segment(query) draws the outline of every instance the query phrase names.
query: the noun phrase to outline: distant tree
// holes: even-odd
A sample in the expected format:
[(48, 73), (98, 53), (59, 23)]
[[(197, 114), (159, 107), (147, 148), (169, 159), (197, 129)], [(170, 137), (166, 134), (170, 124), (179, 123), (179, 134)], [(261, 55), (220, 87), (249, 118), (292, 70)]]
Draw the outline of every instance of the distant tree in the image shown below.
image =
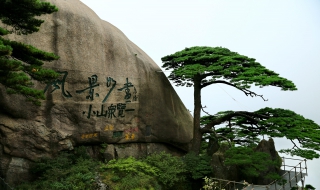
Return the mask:
[(32, 46), (3, 38), (3, 36), (13, 33), (20, 35), (26, 35), (38, 31), (40, 26), (44, 21), (34, 17), (44, 14), (50, 14), (59, 10), (56, 7), (47, 2), (43, 2), (39, 0), (0, 0), (0, 19), (4, 25), (8, 26), (5, 28), (0, 26), (0, 83), (6, 87), (8, 93), (12, 94), (14, 93), (23, 95), (27, 97), (27, 100), (39, 105), (40, 101), (38, 100), (45, 98), (42, 90), (33, 89), (33, 84), (31, 80), (36, 80), (42, 82), (47, 82), (58, 77), (60, 75), (53, 70), (41, 68), (45, 61), (51, 61), (56, 60), (60, 57), (52, 53), (42, 51)]
[[(282, 151), (310, 159), (319, 157), (319, 154), (315, 151), (320, 150), (320, 127), (315, 123), (289, 110), (281, 109), (264, 108), (254, 112), (240, 111), (224, 111), (213, 115), (209, 114), (201, 119), (201, 110), (205, 111), (202, 106), (201, 101), (201, 91), (203, 88), (213, 84), (224, 84), (235, 88), (243, 92), (246, 96), (259, 97), (266, 101), (264, 97), (250, 90), (250, 88), (253, 84), (260, 87), (271, 86), (278, 87), (282, 90), (297, 90), (296, 86), (289, 80), (281, 77), (276, 73), (266, 68), (252, 58), (233, 52), (226, 48), (218, 47), (197, 47), (186, 48), (183, 50), (162, 58), (163, 66), (166, 70), (172, 70), (168, 78), (178, 86), (194, 87), (194, 126), (192, 146), (190, 151), (199, 154), (203, 137), (210, 138), (209, 144), (220, 141), (228, 141), (231, 145), (231, 141), (236, 144), (247, 145), (258, 142), (258, 136), (261, 135), (272, 137), (285, 137), (291, 141), (295, 146), (291, 149), (282, 150)], [(215, 127), (226, 122), (226, 126), (216, 130)], [(296, 141), (300, 143), (300, 147), (296, 146)], [(214, 153), (212, 151), (207, 152)]]

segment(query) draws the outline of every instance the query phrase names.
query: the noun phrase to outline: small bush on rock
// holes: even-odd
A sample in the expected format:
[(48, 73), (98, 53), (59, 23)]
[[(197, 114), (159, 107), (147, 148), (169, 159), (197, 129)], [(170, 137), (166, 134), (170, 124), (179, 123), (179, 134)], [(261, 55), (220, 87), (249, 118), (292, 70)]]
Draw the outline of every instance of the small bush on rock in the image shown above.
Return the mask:
[(159, 153), (148, 156), (145, 160), (145, 162), (157, 168), (158, 170), (157, 174), (159, 182), (164, 186), (167, 187), (171, 187), (175, 184), (179, 182), (181, 182), (185, 180), (185, 175), (187, 171), (184, 163), (181, 158), (173, 156), (170, 154), (163, 152)]
[(104, 173), (102, 173), (101, 177), (104, 183), (105, 183), (113, 189), (117, 190), (117, 189), (121, 190), (142, 189), (160, 189), (160, 186), (157, 181), (156, 177), (159, 170), (156, 167), (152, 166), (145, 162), (136, 159), (132, 157), (127, 157), (129, 158), (124, 158), (116, 160), (112, 160), (105, 164), (101, 164), (100, 171)]
[(186, 167), (187, 171), (192, 179), (196, 180), (198, 179), (202, 179), (206, 176), (212, 174), (213, 171), (211, 166), (210, 165), (210, 157), (206, 155), (196, 155), (195, 153), (191, 152), (186, 155), (185, 154), (184, 160)]
[(115, 189), (180, 189), (178, 188), (184, 186), (187, 172), (185, 164), (181, 158), (173, 156), (164, 152), (159, 152), (161, 153), (156, 153), (146, 157), (146, 158), (138, 160), (132, 157), (115, 160), (112, 160), (107, 163), (102, 165), (100, 168), (103, 173), (102, 174), (103, 182)]
[[(226, 151), (225, 156), (226, 156), (225, 165), (232, 165), (236, 166), (240, 168), (240, 171), (243, 177), (250, 178), (259, 176), (261, 173), (265, 171), (271, 166), (275, 167), (279, 165), (278, 161), (272, 161), (269, 154), (262, 152), (255, 152), (252, 148), (248, 147), (232, 147)], [(266, 176), (275, 179), (277, 179), (278, 175), (274, 173), (273, 173)]]
[(90, 157), (85, 154), (85, 147), (79, 147), (72, 153), (63, 152), (57, 157), (53, 159), (42, 159), (37, 162), (31, 171), (39, 177), (35, 182), (25, 183), (15, 188), (15, 189), (20, 190), (41, 190), (45, 189), (56, 190), (71, 190), (75, 189), (79, 190), (96, 189), (95, 175), (96, 176), (95, 172), (98, 162), (88, 158)]

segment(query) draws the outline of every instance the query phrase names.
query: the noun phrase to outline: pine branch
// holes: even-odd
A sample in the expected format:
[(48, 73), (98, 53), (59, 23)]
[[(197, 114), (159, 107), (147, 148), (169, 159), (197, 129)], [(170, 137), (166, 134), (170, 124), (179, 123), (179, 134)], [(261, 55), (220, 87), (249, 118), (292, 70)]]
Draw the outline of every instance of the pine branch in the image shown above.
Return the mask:
[(263, 95), (256, 94), (256, 93), (250, 90), (241, 88), (233, 84), (226, 81), (222, 81), (221, 80), (217, 81), (214, 81), (206, 83), (202, 85), (201, 84), (201, 88), (203, 88), (212, 84), (217, 84), (219, 83), (228, 85), (233, 87), (243, 92), (246, 96), (257, 97), (257, 96), (262, 98), (264, 101), (268, 101), (268, 99), (265, 99), (263, 96)]
[(294, 149), (296, 147), (298, 150), (299, 148), (291, 138), (290, 140), (293, 144), (294, 145), (292, 149)]
[(210, 116), (214, 116), (208, 113), (208, 112), (203, 109), (207, 107), (205, 105), (204, 108), (201, 104), (201, 110), (205, 113)]
[(222, 123), (231, 119), (231, 118), (241, 116), (246, 118), (254, 122), (254, 124), (256, 124), (260, 121), (254, 118), (255, 117), (264, 119), (268, 119), (270, 117), (263, 115), (259, 114), (245, 111), (235, 111), (237, 112), (232, 112), (216, 119), (212, 121), (203, 128), (209, 129), (216, 125), (218, 125)]
[(214, 133), (215, 137), (217, 138), (221, 138), (225, 139), (228, 143), (231, 148), (232, 145), (230, 141), (227, 137), (217, 134), (214, 128), (212, 129), (208, 129), (202, 128), (199, 130), (203, 133)]

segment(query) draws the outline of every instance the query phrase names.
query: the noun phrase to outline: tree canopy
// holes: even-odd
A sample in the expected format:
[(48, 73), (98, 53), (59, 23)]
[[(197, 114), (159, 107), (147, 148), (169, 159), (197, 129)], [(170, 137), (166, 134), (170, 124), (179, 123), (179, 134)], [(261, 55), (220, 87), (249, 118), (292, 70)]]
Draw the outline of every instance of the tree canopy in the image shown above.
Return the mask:
[(226, 48), (220, 47), (197, 47), (186, 48), (183, 50), (162, 58), (163, 66), (166, 70), (173, 69), (172, 73), (169, 75), (169, 79), (173, 81), (178, 86), (185, 86), (190, 87), (195, 85), (195, 83), (200, 83), (200, 88), (202, 88), (212, 84), (221, 83), (235, 87), (245, 92), (254, 84), (261, 87), (266, 86), (272, 86), (279, 87), (283, 90), (297, 90), (296, 86), (290, 81), (281, 77), (276, 73), (266, 68), (252, 58), (233, 52)]
[(41, 68), (45, 61), (50, 61), (57, 60), (59, 57), (53, 53), (46, 52), (29, 45), (3, 38), (6, 35), (14, 33), (18, 35), (24, 35), (33, 33), (38, 31), (40, 26), (44, 21), (34, 17), (46, 14), (50, 14), (59, 10), (56, 7), (47, 2), (43, 2), (39, 0), (0, 0), (0, 20), (6, 27), (0, 25), (0, 83), (6, 87), (8, 93), (14, 93), (21, 94), (27, 97), (28, 100), (38, 105), (40, 104), (40, 99), (44, 99), (44, 95), (42, 90), (38, 90), (33, 88), (32, 80), (36, 80), (42, 82), (47, 82), (58, 77), (60, 75), (53, 70)]
[[(228, 141), (243, 146), (248, 146), (252, 144), (258, 144), (261, 136), (276, 138), (286, 138), (291, 141), (293, 145), (292, 149), (288, 149), (280, 150), (280, 152), (298, 156), (309, 159), (319, 158), (319, 153), (316, 152), (320, 150), (320, 126), (313, 121), (305, 118), (302, 116), (292, 111), (279, 108), (272, 108), (266, 107), (254, 112), (238, 111), (226, 111), (220, 112), (214, 115), (205, 116), (201, 118), (201, 122), (202, 126), (201, 131), (211, 133), (215, 133), (217, 138), (221, 139), (223, 141), (227, 140)], [(225, 124), (224, 126), (212, 131), (212, 128), (221, 124)]]
[[(244, 146), (259, 142), (261, 136), (276, 137), (284, 137), (290, 140), (294, 145), (292, 149), (281, 150), (284, 152), (310, 159), (319, 157), (318, 151), (320, 151), (320, 127), (312, 121), (290, 110), (269, 108), (264, 108), (254, 112), (242, 111), (222, 111), (216, 114), (211, 114), (204, 111), (201, 102), (201, 89), (212, 84), (225, 84), (233, 87), (252, 97), (261, 97), (264, 101), (268, 101), (262, 96), (249, 89), (253, 85), (261, 87), (270, 86), (278, 87), (282, 90), (298, 90), (293, 82), (266, 68), (252, 58), (233, 52), (226, 48), (220, 47), (202, 47), (196, 46), (182, 50), (162, 58), (163, 66), (166, 70), (172, 70), (168, 78), (178, 86), (194, 87), (194, 137), (192, 143), (191, 151), (199, 154), (204, 134), (211, 134), (215, 140), (219, 140), (231, 142)], [(208, 115), (201, 118), (201, 109)], [(227, 124), (222, 128), (221, 124)]]

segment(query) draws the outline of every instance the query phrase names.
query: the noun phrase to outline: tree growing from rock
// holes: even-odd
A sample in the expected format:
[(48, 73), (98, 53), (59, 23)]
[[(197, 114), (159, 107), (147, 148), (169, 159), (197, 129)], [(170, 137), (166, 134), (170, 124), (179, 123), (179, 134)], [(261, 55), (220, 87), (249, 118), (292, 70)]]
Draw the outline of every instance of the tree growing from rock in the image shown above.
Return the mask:
[[(220, 84), (231, 86), (241, 91), (247, 96), (258, 97), (265, 101), (264, 97), (250, 90), (251, 85), (262, 87), (269, 86), (277, 87), (284, 91), (291, 90), (289, 91), (298, 90), (293, 82), (266, 68), (252, 58), (233, 52), (226, 48), (220, 47), (200, 47), (196, 46), (182, 50), (162, 58), (163, 66), (166, 70), (172, 70), (168, 78), (178, 86), (194, 87), (194, 127), (191, 151), (199, 154), (204, 135), (209, 134), (209, 145), (220, 140), (231, 142), (241, 145), (248, 145), (258, 142), (258, 136), (262, 135), (272, 137), (285, 137), (293, 143), (293, 148), (284, 150), (282, 152), (288, 153), (310, 159), (319, 157), (318, 151), (320, 151), (320, 127), (312, 121), (292, 111), (283, 109), (264, 108), (254, 112), (240, 111), (223, 111), (212, 115), (206, 112), (208, 115), (201, 118), (201, 110), (205, 111), (202, 106), (201, 99), (201, 90), (209, 85)], [(217, 125), (225, 124), (225, 127), (216, 129)], [(209, 148), (207, 153), (211, 154), (215, 152)]]
[(45, 61), (50, 61), (57, 60), (59, 57), (55, 54), (43, 51), (32, 46), (15, 41), (6, 39), (3, 36), (14, 33), (18, 35), (26, 35), (38, 31), (40, 26), (44, 21), (34, 17), (46, 14), (50, 14), (57, 11), (57, 7), (47, 2), (43, 2), (39, 0), (0, 0), (0, 19), (4, 25), (0, 29), (0, 83), (6, 87), (9, 94), (21, 94), (27, 97), (27, 100), (39, 105), (40, 101), (38, 100), (45, 98), (43, 91), (33, 88), (32, 80), (36, 80), (42, 82), (47, 82), (56, 78), (60, 75), (53, 70), (41, 68)]

